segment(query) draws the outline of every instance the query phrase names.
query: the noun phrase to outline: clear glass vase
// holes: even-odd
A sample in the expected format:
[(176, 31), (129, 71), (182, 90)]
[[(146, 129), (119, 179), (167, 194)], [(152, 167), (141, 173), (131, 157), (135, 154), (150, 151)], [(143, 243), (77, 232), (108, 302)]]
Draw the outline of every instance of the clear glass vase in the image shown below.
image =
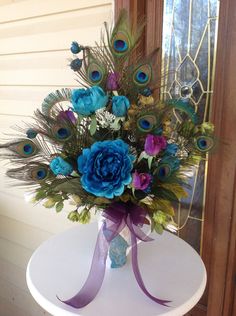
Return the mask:
[(111, 241), (109, 251), (107, 262), (107, 266), (111, 268), (119, 268), (125, 265), (127, 261), (127, 256), (130, 250), (130, 236), (129, 231), (127, 227), (125, 227), (121, 232), (120, 234), (119, 234)]
[[(127, 257), (129, 252), (131, 248), (130, 233), (128, 227), (125, 227), (110, 243), (109, 251), (106, 263), (107, 268), (119, 268), (125, 265), (127, 261)], [(101, 229), (104, 219), (100, 219), (98, 222), (98, 229)]]

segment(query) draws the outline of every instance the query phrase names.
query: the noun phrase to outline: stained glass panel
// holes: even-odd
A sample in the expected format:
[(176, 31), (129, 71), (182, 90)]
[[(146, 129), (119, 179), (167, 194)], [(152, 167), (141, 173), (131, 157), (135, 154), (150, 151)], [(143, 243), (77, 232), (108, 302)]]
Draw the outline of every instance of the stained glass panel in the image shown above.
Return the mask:
[[(214, 75), (214, 68), (216, 49), (216, 42), (218, 15), (218, 0), (165, 0), (164, 9), (163, 34), (163, 71), (170, 74), (163, 79), (162, 99), (167, 99), (174, 98), (187, 100), (191, 103), (198, 115), (200, 123), (208, 120), (211, 99)], [(207, 166), (205, 162), (201, 162), (196, 170), (193, 170), (193, 175), (190, 182), (192, 188), (189, 192), (189, 196), (176, 206), (176, 219), (180, 228), (178, 234), (193, 246), (197, 251), (201, 252), (201, 238), (204, 227), (204, 204)]]

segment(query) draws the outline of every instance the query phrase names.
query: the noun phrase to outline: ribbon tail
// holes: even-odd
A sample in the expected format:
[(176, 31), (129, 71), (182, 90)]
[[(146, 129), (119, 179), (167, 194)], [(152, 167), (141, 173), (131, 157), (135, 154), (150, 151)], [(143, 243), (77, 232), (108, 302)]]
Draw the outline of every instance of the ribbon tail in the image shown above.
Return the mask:
[(166, 306), (168, 307), (167, 303), (170, 303), (171, 301), (159, 299), (160, 298), (155, 297), (149, 293), (145, 286), (143, 281), (141, 275), (138, 264), (138, 256), (137, 243), (137, 239), (135, 235), (132, 227), (131, 231), (130, 229), (131, 234), (132, 250), (132, 261), (133, 271), (137, 282), (142, 291), (152, 300), (161, 305)]
[(105, 224), (104, 223), (99, 232), (97, 239), (94, 253), (90, 270), (88, 277), (85, 283), (80, 291), (76, 295), (69, 299), (64, 301), (57, 297), (60, 301), (70, 306), (77, 308), (81, 308), (87, 305), (95, 298), (101, 287), (104, 279), (106, 267), (106, 261), (108, 253), (109, 247), (109, 242), (104, 236), (104, 232), (103, 232)]

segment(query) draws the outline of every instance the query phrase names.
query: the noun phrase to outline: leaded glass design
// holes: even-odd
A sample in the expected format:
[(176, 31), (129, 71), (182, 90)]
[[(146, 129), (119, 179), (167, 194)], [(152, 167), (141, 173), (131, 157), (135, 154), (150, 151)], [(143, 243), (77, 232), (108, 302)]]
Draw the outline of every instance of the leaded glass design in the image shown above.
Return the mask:
[[(216, 50), (216, 46), (218, 14), (218, 0), (165, 0), (164, 9), (163, 34), (163, 71), (169, 75), (163, 78), (163, 86), (161, 95), (163, 99), (175, 98), (188, 100), (195, 109), (201, 122), (206, 121), (209, 115), (214, 75), (214, 69)], [(201, 162), (197, 169), (193, 170), (193, 174), (191, 180), (192, 190), (189, 191), (189, 197), (176, 206), (177, 212), (176, 219), (180, 228), (178, 234), (193, 246), (197, 251), (201, 252), (201, 238), (204, 227), (204, 204), (207, 166), (205, 162)]]

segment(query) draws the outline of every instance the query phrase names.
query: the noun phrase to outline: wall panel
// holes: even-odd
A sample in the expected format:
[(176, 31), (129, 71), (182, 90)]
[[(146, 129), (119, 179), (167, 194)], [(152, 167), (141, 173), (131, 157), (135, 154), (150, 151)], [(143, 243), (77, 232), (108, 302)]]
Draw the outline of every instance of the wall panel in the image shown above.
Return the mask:
[[(72, 55), (69, 50), (71, 41), (75, 40), (84, 45), (94, 45), (95, 41), (99, 39), (101, 29), (104, 21), (110, 21), (113, 14), (113, 0), (44, 0), (0, 0), (0, 143), (7, 139), (9, 133), (14, 134), (14, 130), (9, 128), (31, 120), (31, 116), (34, 110), (40, 106), (44, 98), (51, 92), (62, 87), (78, 87), (75, 74), (68, 66)], [(11, 182), (3, 175), (8, 166), (6, 162), (0, 160), (0, 316), (32, 316), (49, 315), (36, 304), (28, 291), (25, 279), (25, 272), (28, 261), (34, 250), (45, 240), (51, 236), (75, 225), (67, 220), (67, 213), (74, 208), (68, 204), (68, 209), (58, 214), (52, 209), (46, 209), (40, 204), (34, 206), (24, 200), (24, 190), (10, 186)]]

